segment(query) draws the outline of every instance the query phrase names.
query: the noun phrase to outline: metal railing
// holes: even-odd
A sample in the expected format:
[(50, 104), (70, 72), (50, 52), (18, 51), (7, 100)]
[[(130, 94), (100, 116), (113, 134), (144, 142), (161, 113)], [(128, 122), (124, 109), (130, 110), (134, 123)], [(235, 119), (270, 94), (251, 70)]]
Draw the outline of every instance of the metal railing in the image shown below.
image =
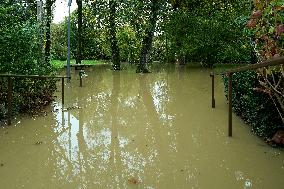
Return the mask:
[(284, 57), (277, 57), (279, 58), (275, 58), (259, 63), (250, 65), (232, 69), (226, 71), (221, 73), (211, 73), (210, 76), (212, 80), (212, 108), (215, 108), (215, 100), (214, 81), (215, 75), (227, 75), (228, 77), (228, 112), (229, 110), (228, 117), (228, 136), (231, 137), (232, 137), (232, 84), (233, 74), (235, 73), (242, 72), (250, 70), (254, 70), (260, 68), (266, 67), (279, 65), (284, 64)]
[(61, 79), (62, 81), (62, 88), (61, 92), (62, 96), (62, 108), (64, 104), (64, 79), (68, 79), (68, 77), (64, 76), (48, 76), (30, 75), (24, 75), (6, 74), (0, 74), (0, 78), (2, 77), (8, 78), (8, 89), (7, 93), (8, 103), (8, 122), (7, 120), (8, 125), (11, 125), (12, 113), (13, 107), (12, 103), (13, 99), (13, 79), (16, 78), (24, 78), (41, 79)]

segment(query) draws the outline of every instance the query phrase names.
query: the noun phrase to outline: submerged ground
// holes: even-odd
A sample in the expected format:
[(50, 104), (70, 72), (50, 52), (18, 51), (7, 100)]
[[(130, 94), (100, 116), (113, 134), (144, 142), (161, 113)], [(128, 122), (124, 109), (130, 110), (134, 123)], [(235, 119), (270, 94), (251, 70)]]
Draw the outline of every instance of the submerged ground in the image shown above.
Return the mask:
[(65, 86), (66, 98), (63, 112), (59, 90), (58, 97), (52, 105), (46, 109), (46, 115), (30, 118), (19, 118), (13, 121), (13, 126), (0, 128), (0, 188), (26, 188), (30, 189), (49, 188), (71, 189), (92, 188), (156, 188), (229, 189), (255, 188), (259, 189), (278, 188), (284, 185), (284, 155), (283, 151), (269, 147), (250, 132), (250, 128), (237, 117), (233, 116), (233, 138), (227, 137), (227, 105), (223, 90), (223, 85), (219, 77), (217, 81), (216, 92), (216, 109), (211, 109), (211, 86), (209, 74), (210, 70), (195, 68), (161, 68), (150, 74), (136, 74), (134, 69), (130, 69), (114, 72), (104, 67), (97, 67), (86, 70), (88, 76), (84, 78), (83, 87), (79, 88), (78, 73), (73, 70), (72, 83)]

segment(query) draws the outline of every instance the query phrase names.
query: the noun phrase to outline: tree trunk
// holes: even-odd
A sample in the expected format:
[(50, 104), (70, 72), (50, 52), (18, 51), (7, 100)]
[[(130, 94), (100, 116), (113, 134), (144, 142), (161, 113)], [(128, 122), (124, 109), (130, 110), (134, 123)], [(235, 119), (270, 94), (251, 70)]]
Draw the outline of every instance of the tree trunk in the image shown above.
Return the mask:
[(120, 61), (119, 50), (117, 42), (116, 33), (116, 25), (115, 21), (116, 15), (116, 7), (117, 5), (116, 0), (111, 0), (109, 1), (110, 15), (109, 19), (110, 25), (110, 37), (111, 41), (112, 59), (112, 65), (114, 70), (120, 70)]
[(77, 49), (76, 64), (81, 64), (82, 56), (82, 0), (76, 0), (78, 7), (77, 12), (78, 10), (77, 15), (78, 28), (77, 35)]
[(46, 0), (46, 36), (45, 53), (45, 61), (47, 66), (50, 66), (50, 57), (51, 41), (51, 34), (50, 36), (51, 29), (52, 13), (52, 6), (54, 2), (54, 0)]
[(159, 8), (159, 4), (158, 0), (152, 0), (151, 3), (151, 14), (148, 27), (146, 29), (145, 35), (143, 40), (142, 43), (142, 47), (141, 51), (140, 60), (139, 64), (138, 64), (136, 72), (139, 73), (147, 73), (149, 72), (147, 68), (146, 69), (146, 64), (150, 55), (150, 52), (152, 45), (154, 33), (157, 20), (158, 12)]

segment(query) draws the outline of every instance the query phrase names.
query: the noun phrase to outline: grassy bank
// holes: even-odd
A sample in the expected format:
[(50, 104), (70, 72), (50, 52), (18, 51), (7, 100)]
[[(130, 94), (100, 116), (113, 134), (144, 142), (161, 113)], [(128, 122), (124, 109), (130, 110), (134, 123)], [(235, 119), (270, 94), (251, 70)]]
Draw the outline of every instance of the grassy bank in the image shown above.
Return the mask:
[[(214, 71), (217, 72), (222, 72), (232, 68), (241, 67), (246, 65), (248, 64), (223, 64), (219, 63), (214, 65)], [(110, 64), (110, 62), (106, 60), (82, 60), (82, 64), (91, 65), (95, 65)], [(63, 60), (51, 60), (51, 65), (56, 69), (61, 69), (65, 67), (67, 63), (67, 60), (61, 61)], [(192, 67), (204, 67), (198, 62), (190, 62), (192, 63), (188, 63), (187, 66)], [(75, 59), (71, 59), (70, 62), (71, 66), (73, 64), (76, 64), (76, 60)], [(128, 64), (123, 62), (122, 61), (121, 66), (124, 67), (130, 64)], [(171, 64), (175, 64), (173, 63), (168, 63)], [(156, 65), (160, 65), (159, 63)], [(152, 64), (151, 64), (152, 66), (154, 65)], [(165, 65), (167, 65), (166, 63)]]
[[(82, 60), (82, 64), (91, 65), (98, 65), (103, 64), (107, 64), (110, 62), (103, 60)], [(64, 61), (58, 60), (51, 60), (51, 65), (55, 67), (56, 69), (60, 69), (64, 68), (64, 67), (67, 63), (67, 62), (65, 59)], [(76, 63), (75, 59), (71, 59), (73, 60), (70, 60), (70, 64), (76, 64)]]

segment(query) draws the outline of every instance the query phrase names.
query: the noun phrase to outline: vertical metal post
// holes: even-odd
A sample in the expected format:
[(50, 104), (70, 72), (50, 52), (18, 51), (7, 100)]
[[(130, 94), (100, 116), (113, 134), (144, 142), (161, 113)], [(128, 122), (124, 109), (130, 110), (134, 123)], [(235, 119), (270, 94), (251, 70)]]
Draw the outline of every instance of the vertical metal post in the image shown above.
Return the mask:
[(228, 76), (228, 93), (229, 109), (228, 125), (228, 133), (229, 137), (232, 137), (232, 73), (229, 73)]
[(62, 77), (62, 109), (63, 111), (64, 101), (64, 77)]
[(214, 73), (212, 73), (210, 74), (212, 81), (212, 108), (215, 108), (215, 90), (214, 87), (215, 89), (214, 78), (215, 78)]
[(8, 125), (11, 125), (12, 113), (12, 89), (13, 85), (12, 78), (10, 77), (8, 77), (8, 95), (7, 93), (8, 97)]
[(69, 0), (68, 5), (68, 10), (69, 14), (68, 19), (68, 48), (67, 63), (67, 78), (68, 76), (67, 80), (68, 84), (70, 82), (71, 76), (70, 59), (70, 35), (71, 31), (70, 20), (70, 9), (72, 1), (73, 0)]

